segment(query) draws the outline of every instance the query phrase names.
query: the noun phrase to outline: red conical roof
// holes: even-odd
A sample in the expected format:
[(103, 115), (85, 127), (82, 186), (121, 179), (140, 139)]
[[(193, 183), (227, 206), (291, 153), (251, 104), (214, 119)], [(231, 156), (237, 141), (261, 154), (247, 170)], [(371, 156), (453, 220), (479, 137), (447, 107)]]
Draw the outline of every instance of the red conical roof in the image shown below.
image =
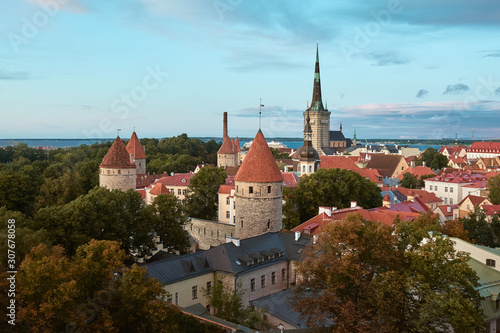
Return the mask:
[(153, 195), (168, 194), (170, 193), (168, 189), (167, 189), (165, 185), (159, 182), (150, 190), (152, 191), (148, 192)]
[(130, 156), (122, 140), (118, 136), (113, 143), (111, 147), (108, 152), (103, 159), (102, 163), (100, 165), (101, 168), (136, 168), (135, 164), (130, 161)]
[(239, 144), (239, 139), (237, 136), (234, 142), (235, 142), (235, 152), (241, 152), (240, 143)]
[(126, 148), (129, 154), (133, 154), (134, 159), (146, 159), (146, 155), (142, 146), (135, 132), (135, 130), (132, 134), (130, 141), (128, 143)]
[(276, 182), (283, 181), (282, 175), (271, 151), (268, 146), (266, 141), (260, 129), (259, 130), (235, 177), (235, 181), (254, 182)]
[(217, 153), (220, 154), (234, 154), (233, 146), (230, 138), (228, 137), (230, 136), (225, 136), (223, 139), (223, 143)]

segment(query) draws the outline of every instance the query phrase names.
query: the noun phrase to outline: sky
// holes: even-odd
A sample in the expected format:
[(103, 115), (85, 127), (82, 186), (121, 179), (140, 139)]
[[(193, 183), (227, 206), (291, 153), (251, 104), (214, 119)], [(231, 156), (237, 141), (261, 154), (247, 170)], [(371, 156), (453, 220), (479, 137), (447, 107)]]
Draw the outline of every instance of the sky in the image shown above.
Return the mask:
[(253, 137), (259, 128), (259, 104), (263, 104), (261, 126), (265, 137), (302, 137), (304, 112), (312, 96), (316, 47), (318, 42), (323, 100), (331, 113), (331, 130), (337, 130), (342, 122), (345, 137), (351, 137), (355, 129), (358, 138), (430, 139), (455, 138), (486, 140), (500, 137), (500, 1), (496, 0), (310, 0), (13, 0), (4, 5), (0, 14), (0, 138), (112, 138), (118, 134), (127, 139), (135, 128), (139, 137), (170, 137), (185, 133), (191, 137), (222, 136), (222, 112), (229, 112), (229, 136)]

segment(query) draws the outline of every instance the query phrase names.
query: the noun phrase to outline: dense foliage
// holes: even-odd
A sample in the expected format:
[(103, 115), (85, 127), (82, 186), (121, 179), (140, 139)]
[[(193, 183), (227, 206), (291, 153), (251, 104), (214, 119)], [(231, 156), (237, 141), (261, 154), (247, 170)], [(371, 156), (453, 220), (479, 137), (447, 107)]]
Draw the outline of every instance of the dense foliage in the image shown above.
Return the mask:
[(376, 184), (354, 172), (343, 169), (320, 169), (311, 175), (301, 177), (297, 187), (294, 189), (285, 189), (284, 194), (285, 204), (283, 208), (284, 219), (283, 221), (285, 228), (290, 229), (318, 214), (318, 207), (322, 206), (342, 208), (350, 207), (351, 201), (355, 201), (360, 206), (367, 209), (381, 206), (382, 202), (382, 198), (380, 194), (380, 189)]
[(435, 149), (431, 147), (429, 147), (421, 154), (420, 158), (419, 158), (415, 160), (415, 164), (419, 166), (423, 165), (423, 162), (425, 162), (426, 166), (434, 170), (438, 170), (443, 168), (447, 166), (448, 164), (448, 158), (445, 156), (441, 154)]
[(497, 205), (500, 204), (500, 174), (497, 174), (497, 175), (488, 179), (489, 198), (493, 204)]
[(209, 220), (217, 220), (218, 216), (218, 192), (220, 185), (224, 184), (227, 177), (227, 175), (223, 169), (210, 166), (204, 167), (191, 178), (186, 200), (185, 205), (186, 212), (189, 216)]
[(399, 184), (401, 186), (406, 188), (417, 189), (423, 189), (425, 186), (424, 179), (425, 179), (437, 176), (434, 174), (428, 175), (424, 175), (420, 176), (420, 178), (408, 172), (403, 174), (403, 177)]
[(18, 273), (18, 317), (17, 326), (20, 331), (43, 332), (214, 332), (221, 331), (215, 327), (203, 325), (195, 319), (182, 314), (178, 309), (167, 305), (161, 298), (165, 297), (165, 292), (158, 280), (149, 278), (145, 269), (134, 265), (130, 268), (124, 268), (125, 253), (117, 242), (92, 240), (87, 244), (80, 246), (73, 257), (68, 257), (61, 246), (49, 247), (43, 244), (36, 247), (27, 256)]
[(416, 223), (396, 220), (395, 227), (389, 227), (377, 221), (366, 221), (358, 214), (352, 214), (342, 221), (335, 221), (323, 227), (318, 239), (297, 269), (305, 278), (298, 284), (294, 307), (314, 326), (335, 323), (334, 330), (338, 332), (445, 332), (452, 328), (457, 332), (472, 332), (483, 327), (483, 313), (478, 308), (481, 298), (475, 287), (479, 286), (476, 274), (466, 263), (469, 257), (466, 253), (455, 251), (451, 240), (437, 233), (429, 234), (429, 230), (439, 225), (428, 216), (423, 216)]

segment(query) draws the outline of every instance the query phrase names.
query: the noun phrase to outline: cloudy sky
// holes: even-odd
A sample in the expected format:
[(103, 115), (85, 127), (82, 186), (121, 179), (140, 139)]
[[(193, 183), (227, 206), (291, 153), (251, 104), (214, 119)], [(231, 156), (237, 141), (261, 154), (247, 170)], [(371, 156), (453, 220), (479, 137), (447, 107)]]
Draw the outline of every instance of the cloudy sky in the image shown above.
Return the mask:
[(350, 137), (356, 128), (357, 138), (437, 138), (448, 137), (471, 138), (473, 128), (476, 138), (489, 139), (500, 135), (500, 0), (339, 0), (335, 1), (263, 0), (13, 0), (4, 5), (0, 14), (0, 138), (71, 138), (114, 137), (120, 128), (123, 137), (128, 137), (134, 127), (140, 137), (166, 137), (186, 133), (190, 136), (220, 136), (222, 132), (222, 112), (229, 112), (229, 135), (254, 136), (258, 128), (259, 99), (262, 98), (262, 129), (266, 137), (302, 137), (302, 112), (311, 100), (316, 43), (319, 43), (323, 100), (331, 112), (331, 127), (336, 130), (342, 121), (345, 135)]

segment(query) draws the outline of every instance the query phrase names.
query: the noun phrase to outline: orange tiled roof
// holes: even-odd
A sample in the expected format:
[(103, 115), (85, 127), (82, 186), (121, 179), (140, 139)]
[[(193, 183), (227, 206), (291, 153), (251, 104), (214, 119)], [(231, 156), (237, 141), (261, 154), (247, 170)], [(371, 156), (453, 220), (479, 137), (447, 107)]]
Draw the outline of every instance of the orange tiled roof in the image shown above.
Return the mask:
[(278, 182), (283, 181), (283, 177), (271, 151), (268, 146), (263, 134), (260, 129), (259, 129), (248, 152), (235, 177), (235, 181), (254, 182)]
[(149, 193), (152, 195), (169, 194), (170, 194), (169, 190), (167, 189), (165, 185), (159, 182), (157, 182), (154, 186)]
[(230, 136), (226, 136), (223, 138), (223, 142), (217, 153), (220, 154), (233, 154), (235, 153), (234, 148), (232, 141), (229, 137)]
[(129, 154), (122, 140), (118, 136), (114, 141), (111, 147), (108, 152), (103, 159), (100, 165), (101, 168), (136, 168), (135, 164), (131, 162)]
[(218, 194), (230, 194), (232, 189), (236, 188), (235, 187), (234, 183), (233, 185), (222, 184), (224, 185), (220, 185), (219, 189)]
[(157, 181), (167, 186), (186, 186), (186, 187), (190, 184), (190, 180), (195, 174), (191, 172), (187, 173), (181, 173), (175, 174), (172, 176), (163, 177)]
[(416, 166), (414, 167), (410, 167), (403, 171), (403, 173), (398, 176), (399, 179), (403, 179), (405, 173), (410, 173), (418, 177), (419, 178), (422, 176), (432, 175), (435, 176), (436, 174), (430, 168), (422, 166)]
[(134, 159), (146, 159), (146, 155), (142, 146), (137, 136), (135, 130), (132, 134), (131, 138), (126, 147), (129, 154), (133, 154)]

